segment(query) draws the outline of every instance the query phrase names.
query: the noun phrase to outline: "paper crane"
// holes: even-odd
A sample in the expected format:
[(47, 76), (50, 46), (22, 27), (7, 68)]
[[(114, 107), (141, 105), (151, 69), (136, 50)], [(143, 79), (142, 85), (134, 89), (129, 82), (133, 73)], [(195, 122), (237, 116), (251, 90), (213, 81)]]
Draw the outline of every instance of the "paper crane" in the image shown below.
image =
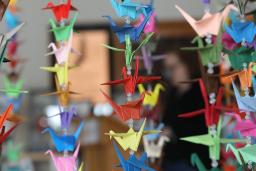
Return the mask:
[(0, 21), (1, 21), (4, 15), (6, 10), (8, 7), (10, 0), (1, 0), (0, 5)]
[(247, 136), (251, 136), (256, 137), (256, 120), (254, 116), (255, 115), (251, 115), (251, 118), (249, 119), (242, 120), (240, 116), (238, 114), (232, 113), (226, 113), (226, 114), (235, 118), (236, 120), (236, 124), (234, 130), (235, 131), (239, 131), (241, 135), (246, 137)]
[(256, 51), (252, 48), (249, 48), (245, 47), (241, 46), (243, 47), (236, 48), (232, 50), (230, 50), (224, 49), (223, 52), (227, 54), (232, 67), (233, 68), (237, 70), (241, 70), (244, 69), (245, 64), (247, 67), (252, 62), (256, 62), (256, 53), (253, 53)]
[(136, 155), (134, 154), (129, 157), (128, 160), (125, 160), (120, 151), (115, 143), (113, 143), (114, 147), (120, 162), (120, 165), (124, 171), (142, 171), (140, 170), (149, 171), (155, 171), (155, 170), (146, 165), (147, 159), (147, 154), (145, 153), (142, 154), (140, 158), (141, 159), (137, 159)]
[(133, 42), (138, 42), (140, 39), (140, 37), (148, 21), (149, 20), (152, 13), (151, 11), (145, 18), (144, 21), (137, 26), (131, 26), (130, 24), (126, 24), (123, 26), (117, 26), (117, 25), (113, 20), (111, 16), (103, 16), (107, 18), (110, 24), (111, 29), (116, 35), (120, 43), (122, 43), (126, 42), (126, 37), (129, 36), (129, 39)]
[(20, 144), (16, 145), (15, 146), (12, 140), (9, 140), (7, 143), (7, 156), (6, 156), (9, 162), (18, 162), (20, 159), (21, 151), (20, 153), (21, 147), (21, 145)]
[(226, 148), (226, 152), (227, 151), (231, 150), (234, 154), (239, 164), (242, 165), (242, 161), (239, 155), (239, 152), (243, 158), (243, 159), (245, 162), (246, 163), (252, 162), (256, 162), (255, 154), (256, 150), (256, 145), (252, 145), (248, 144), (244, 147), (238, 149), (236, 148), (231, 144), (227, 144)]
[(64, 130), (68, 130), (70, 128), (70, 124), (71, 124), (73, 118), (76, 116), (77, 112), (75, 107), (71, 107), (71, 108), (66, 111), (66, 110), (59, 113), (59, 114), (52, 116), (50, 117), (53, 117), (59, 115), (61, 120), (61, 129)]
[(18, 125), (19, 124), (16, 124), (10, 128), (6, 133), (5, 130), (5, 126), (1, 127), (0, 130), (1, 128), (0, 137), (0, 148), (1, 150), (1, 146), (5, 141), (8, 137), (14, 130)]
[(211, 100), (209, 101), (207, 93), (206, 88), (202, 80), (203, 79), (198, 79), (204, 103), (204, 108), (191, 112), (183, 114), (181, 114), (178, 116), (184, 118), (188, 118), (193, 117), (202, 114), (206, 115), (205, 116), (205, 120), (207, 127), (215, 125), (216, 126), (219, 121), (219, 117), (222, 110), (230, 111), (234, 110), (232, 109), (224, 108), (222, 105), (222, 98), (224, 93), (224, 89), (222, 88), (220, 88), (217, 94), (216, 101), (211, 104)]
[(256, 98), (254, 97), (248, 96), (250, 95), (242, 96), (241, 96), (239, 91), (234, 82), (232, 80), (232, 84), (236, 99), (238, 107), (241, 111), (250, 112), (255, 112), (256, 110)]
[(14, 14), (9, 10), (6, 10), (4, 17), (6, 25), (7, 25), (7, 29), (10, 30), (18, 26), (21, 22), (18, 16)]
[(46, 54), (46, 56), (48, 56), (54, 54), (57, 62), (59, 65), (64, 63), (68, 61), (69, 56), (70, 52), (73, 53), (78, 54), (72, 47), (73, 36), (73, 32), (71, 32), (70, 35), (68, 42), (64, 45), (60, 46), (60, 48), (57, 48), (56, 44), (54, 43), (50, 43), (48, 47), (48, 48), (52, 48), (54, 50), (51, 52)]
[(64, 19), (68, 19), (69, 17), (70, 10), (71, 11), (77, 11), (77, 7), (76, 9), (72, 4), (71, 0), (67, 0), (67, 3), (63, 3), (58, 5), (54, 5), (54, 3), (53, 2), (49, 2), (46, 7), (42, 8), (45, 10), (49, 10), (48, 9), (52, 10), (53, 14), (54, 14), (55, 18), (58, 22), (62, 21)]
[[(149, 141), (155, 141), (160, 138), (161, 135), (158, 133), (156, 134), (150, 134), (143, 136)], [(160, 131), (159, 132), (164, 128), (164, 124), (162, 123), (160, 123), (156, 128), (152, 127), (145, 128), (145, 130), (149, 130), (152, 129)]]
[(49, 128), (44, 129), (42, 133), (44, 133), (49, 132), (49, 133), (56, 148), (58, 152), (68, 151), (72, 151), (74, 150), (78, 139), (81, 132), (83, 128), (84, 124), (85, 123), (81, 122), (80, 125), (77, 130), (74, 134), (75, 135), (57, 135), (54, 131), (53, 129)]
[(129, 36), (127, 36), (125, 37), (126, 41), (126, 48), (124, 49), (117, 48), (103, 44), (103, 46), (114, 51), (119, 52), (124, 52), (125, 56), (126, 67), (130, 67), (131, 66), (131, 62), (136, 52), (140, 50), (139, 49), (148, 43), (151, 38), (154, 34), (155, 33), (149, 33), (146, 37), (139, 45), (134, 51), (132, 51), (132, 47), (131, 42), (129, 38)]
[(25, 23), (22, 23), (20, 24), (7, 33), (5, 34), (1, 34), (0, 41), (1, 39), (0, 43), (1, 45), (0, 47), (2, 47), (6, 46), (6, 45), (11, 38), (15, 36), (18, 31), (23, 27)]
[(125, 91), (126, 95), (133, 94), (134, 94), (135, 90), (137, 84), (148, 82), (155, 80), (157, 80), (161, 79), (161, 77), (153, 76), (148, 77), (146, 76), (138, 76), (139, 64), (139, 60), (137, 57), (136, 61), (136, 65), (135, 70), (133, 77), (132, 75), (127, 75), (127, 72), (126, 67), (123, 67), (122, 72), (123, 78), (122, 80), (118, 80), (112, 81), (106, 83), (100, 84), (103, 85), (114, 85), (123, 84), (124, 86)]
[(10, 41), (9, 41), (7, 49), (9, 49), (7, 51), (7, 55), (10, 56), (15, 56), (17, 52), (18, 48), (21, 43), (14, 39)]
[(11, 82), (11, 80), (10, 80), (6, 77), (4, 77), (4, 88), (6, 89), (0, 89), (0, 92), (6, 92), (6, 96), (9, 98), (17, 98), (23, 93), (28, 93), (28, 91), (24, 91), (22, 90), (23, 84), (23, 80), (20, 80), (20, 79), (15, 82)]
[(210, 63), (214, 64), (218, 64), (220, 62), (220, 58), (223, 46), (222, 45), (221, 39), (222, 33), (219, 33), (219, 34), (215, 43), (216, 44), (210, 44), (204, 45), (203, 39), (198, 36), (193, 39), (192, 42), (193, 44), (197, 43), (198, 45), (198, 47), (188, 47), (182, 48), (182, 50), (193, 51), (194, 51), (198, 50), (200, 55), (200, 59), (201, 59), (203, 65), (206, 66)]
[(140, 57), (139, 58), (143, 60), (144, 66), (147, 71), (148, 74), (151, 74), (153, 69), (154, 61), (161, 60), (167, 57), (165, 56), (167, 55), (159, 55), (151, 56), (151, 53), (149, 49), (148, 50), (146, 46), (142, 46), (141, 48), (142, 56)]
[[(157, 32), (156, 25), (156, 12), (153, 12), (151, 16), (150, 17), (150, 18), (144, 28), (144, 33), (146, 33), (146, 34), (154, 32), (155, 33)], [(145, 19), (144, 15), (140, 15), (139, 20), (139, 22), (137, 26), (141, 24), (144, 20)]]
[(41, 67), (39, 68), (50, 72), (56, 73), (56, 75), (60, 85), (67, 85), (68, 83), (68, 71), (69, 67), (68, 66), (68, 62), (65, 63), (63, 64), (64, 63), (60, 64), (55, 64), (54, 67)]
[(233, 20), (231, 26), (227, 26), (227, 24), (224, 24), (224, 27), (226, 31), (232, 38), (236, 43), (242, 43), (240, 42), (246, 43), (244, 42), (251, 43), (255, 40), (254, 39), (256, 34), (256, 27), (254, 23), (249, 21), (245, 21), (235, 20), (234, 22)]
[(117, 115), (119, 116), (122, 121), (126, 121), (130, 119), (137, 120), (139, 120), (141, 118), (142, 106), (143, 100), (145, 96), (145, 93), (142, 94), (138, 100), (127, 102), (126, 104), (120, 105), (116, 104), (107, 94), (102, 91), (101, 91), (103, 95), (104, 95), (108, 102), (112, 107)]
[(152, 6), (150, 5), (144, 5), (137, 3), (133, 2), (130, 0), (124, 0), (120, 3), (117, 2), (117, 0), (110, 0), (111, 3), (113, 8), (114, 8), (116, 12), (119, 17), (128, 17), (133, 20), (137, 19), (138, 16), (142, 14), (146, 16), (147, 15), (147, 11), (152, 10)]
[(237, 8), (234, 5), (230, 4), (231, 5), (227, 5), (223, 11), (213, 14), (206, 12), (203, 17), (199, 20), (197, 21), (193, 18), (186, 12), (177, 5), (175, 6), (187, 21), (198, 35), (198, 36), (203, 37), (208, 35), (209, 34), (217, 36), (220, 30), (221, 26), (221, 25), (225, 19), (228, 15), (231, 9), (232, 10), (236, 10), (237, 12)]
[(57, 171), (72, 171), (77, 170), (77, 159), (79, 151), (80, 146), (80, 142), (77, 146), (75, 151), (72, 156), (55, 156), (53, 152), (50, 150), (49, 150), (44, 154), (49, 154), (51, 157), (55, 167)]
[(72, 31), (73, 31), (73, 27), (76, 21), (78, 14), (76, 13), (71, 21), (69, 25), (65, 26), (59, 26), (59, 28), (56, 24), (53, 19), (49, 19), (49, 23), (50, 23), (52, 29), (51, 30), (53, 33), (56, 40), (56, 41), (60, 42), (58, 41), (68, 41), (69, 38)]
[(162, 153), (162, 150), (164, 146), (165, 142), (169, 142), (170, 141), (169, 138), (163, 135), (161, 135), (157, 142), (151, 141), (146, 138), (146, 136), (143, 137), (143, 142), (145, 151), (147, 154), (149, 158), (160, 158)]
[(229, 143), (244, 142), (247, 140), (231, 139), (221, 138), (221, 132), (222, 120), (220, 117), (218, 124), (216, 132), (212, 131), (209, 127), (208, 132), (208, 134), (193, 136), (182, 138), (181, 139), (181, 140), (186, 141), (193, 143), (204, 145), (209, 147), (209, 153), (210, 159), (215, 160), (219, 160), (220, 158), (220, 145), (224, 143)]
[[(157, 105), (158, 101), (158, 100), (160, 93), (161, 89), (163, 91), (166, 89), (159, 83), (157, 83), (153, 91), (151, 92), (147, 92), (150, 94), (145, 94), (145, 97), (143, 101), (143, 105), (145, 106), (149, 106), (151, 108), (155, 107)], [(140, 84), (138, 85), (138, 89), (140, 93), (141, 94), (146, 92), (146, 91), (143, 85), (144, 84)]]
[(146, 119), (145, 119), (142, 124), (140, 130), (137, 132), (132, 128), (129, 129), (127, 133), (115, 133), (113, 130), (109, 131), (109, 133), (105, 133), (105, 134), (110, 136), (110, 139), (114, 138), (123, 149), (123, 150), (128, 151), (126, 150), (130, 149), (133, 151), (137, 151), (138, 149), (139, 144), (141, 139), (143, 135), (148, 134), (155, 134), (161, 132), (157, 130), (150, 130), (146, 131), (144, 130), (146, 122)]
[(217, 168), (206, 169), (206, 168), (202, 162), (199, 157), (196, 153), (192, 153), (194, 154), (191, 154), (191, 163), (192, 165), (197, 167), (198, 171), (221, 171), (221, 169)]
[(60, 85), (58, 80), (56, 76), (55, 78), (55, 83), (57, 91), (56, 92), (46, 93), (42, 95), (44, 96), (48, 96), (57, 95), (59, 100), (60, 105), (63, 106), (67, 106), (69, 103), (69, 95), (71, 94), (75, 95), (79, 94), (73, 91), (70, 91), (70, 83), (68, 83), (66, 87), (61, 87), (61, 85)]

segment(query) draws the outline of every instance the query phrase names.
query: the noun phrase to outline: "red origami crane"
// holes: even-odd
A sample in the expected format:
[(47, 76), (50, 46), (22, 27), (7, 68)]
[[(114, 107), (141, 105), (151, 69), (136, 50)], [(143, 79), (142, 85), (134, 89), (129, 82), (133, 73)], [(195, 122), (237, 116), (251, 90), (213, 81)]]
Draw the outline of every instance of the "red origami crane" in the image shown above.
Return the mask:
[(122, 121), (126, 121), (130, 119), (139, 120), (141, 118), (141, 114), (143, 105), (142, 105), (145, 95), (145, 93), (142, 93), (140, 96), (140, 98), (134, 101), (127, 102), (126, 104), (120, 105), (116, 104), (107, 94), (102, 91), (101, 91), (102, 93), (105, 97), (114, 110), (117, 115), (119, 116)]
[(69, 14), (71, 10), (74, 11), (78, 11), (76, 10), (78, 9), (71, 5), (71, 0), (68, 0), (67, 3), (64, 4), (64, 3), (57, 5), (55, 5), (51, 2), (49, 2), (45, 8), (43, 8), (44, 10), (49, 9), (51, 9), (52, 10), (57, 21), (59, 22), (63, 19), (67, 19), (69, 18)]
[(219, 88), (216, 99), (216, 102), (212, 103), (213, 104), (209, 103), (209, 101), (206, 88), (202, 80), (203, 79), (198, 79), (201, 91), (203, 97), (204, 105), (205, 107), (201, 109), (191, 112), (179, 115), (179, 117), (184, 118), (188, 118), (193, 117), (202, 114), (206, 115), (205, 116), (205, 121), (207, 126), (217, 125), (219, 120), (219, 116), (222, 110), (229, 112), (234, 110), (231, 108), (230, 109), (222, 106), (222, 98), (224, 93), (224, 89), (222, 88), (223, 87)]
[(123, 79), (121, 80), (116, 80), (101, 84), (102, 85), (112, 85), (123, 84), (124, 86), (125, 92), (127, 96), (130, 95), (134, 94), (135, 90), (137, 84), (139, 84), (152, 81), (155, 80), (159, 80), (162, 78), (158, 76), (138, 76), (139, 64), (139, 58), (136, 58), (136, 66), (135, 71), (133, 76), (131, 75), (127, 75), (127, 72), (126, 67), (123, 67), (122, 71)]

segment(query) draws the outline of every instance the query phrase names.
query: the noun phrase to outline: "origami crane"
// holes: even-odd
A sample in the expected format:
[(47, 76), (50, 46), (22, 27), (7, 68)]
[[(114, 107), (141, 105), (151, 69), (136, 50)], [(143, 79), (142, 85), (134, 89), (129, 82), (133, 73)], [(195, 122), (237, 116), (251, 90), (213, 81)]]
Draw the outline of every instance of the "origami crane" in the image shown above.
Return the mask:
[(147, 44), (153, 35), (155, 33), (151, 33), (146, 36), (146, 37), (134, 51), (132, 51), (132, 44), (129, 36), (125, 36), (126, 46), (126, 48), (124, 49), (117, 48), (103, 44), (103, 46), (114, 51), (119, 52), (124, 52), (125, 54), (125, 58), (126, 66), (127, 68), (131, 67), (131, 62), (136, 52), (143, 46)]
[(16, 53), (20, 44), (20, 42), (16, 41), (18, 40), (12, 39), (13, 40), (9, 41), (7, 49), (7, 55), (10, 56), (14, 56)]
[(13, 14), (10, 10), (6, 10), (4, 17), (6, 25), (8, 29), (9, 30), (10, 30), (18, 26), (21, 22), (18, 16)]
[(5, 141), (8, 137), (14, 130), (18, 125), (19, 124), (16, 124), (10, 128), (6, 133), (5, 130), (5, 126), (1, 127), (0, 138), (0, 148), (1, 150), (1, 146)]
[(49, 133), (56, 148), (58, 152), (68, 151), (72, 151), (74, 150), (78, 139), (81, 132), (83, 128), (84, 124), (85, 123), (81, 122), (80, 125), (77, 130), (74, 134), (75, 135), (57, 135), (54, 131), (53, 129), (49, 128), (44, 129), (42, 133), (44, 133), (49, 132)]
[(203, 99), (205, 105), (203, 109), (201, 109), (191, 112), (183, 114), (180, 114), (179, 117), (184, 118), (188, 118), (203, 114), (205, 115), (205, 120), (206, 124), (209, 128), (209, 126), (217, 125), (217, 124), (219, 121), (219, 117), (222, 110), (228, 111), (232, 111), (233, 109), (224, 108), (222, 105), (222, 98), (224, 93), (224, 89), (222, 88), (220, 88), (217, 94), (216, 100), (217, 101), (211, 104), (208, 98), (206, 88), (202, 80), (203, 79), (198, 79)]
[(132, 75), (127, 75), (127, 72), (126, 67), (123, 67), (122, 72), (123, 78), (122, 80), (118, 80), (112, 81), (106, 83), (100, 84), (103, 85), (114, 85), (123, 84), (124, 86), (125, 91), (126, 95), (133, 94), (134, 94), (137, 83), (138, 84), (161, 79), (161, 77), (155, 76), (138, 76), (139, 64), (139, 60), (137, 57), (136, 61), (136, 65), (135, 70), (133, 77)]
[(45, 10), (49, 10), (48, 9), (52, 10), (53, 14), (54, 14), (55, 18), (58, 22), (62, 21), (64, 19), (68, 19), (69, 17), (70, 10), (71, 11), (77, 11), (77, 7), (76, 9), (72, 4), (71, 0), (67, 0), (67, 3), (63, 3), (58, 5), (54, 5), (54, 3), (53, 2), (49, 2), (46, 7), (42, 8)]
[(44, 154), (49, 154), (51, 157), (55, 167), (57, 171), (72, 171), (77, 170), (77, 159), (79, 151), (80, 146), (80, 142), (77, 146), (75, 151), (72, 156), (55, 156), (53, 152), (50, 150), (49, 150)]
[(150, 5), (144, 5), (137, 3), (133, 2), (130, 0), (124, 0), (120, 3), (117, 2), (117, 0), (110, 0), (111, 3), (113, 8), (114, 8), (116, 12), (119, 17), (128, 17), (133, 20), (137, 19), (138, 16), (142, 14), (146, 16), (149, 10), (152, 10), (152, 6)]
[(15, 36), (18, 31), (23, 27), (25, 23), (22, 23), (20, 24), (14, 28), (12, 30), (5, 34), (1, 34), (0, 37), (1, 35), (0, 40), (0, 45), (1, 43), (0, 47), (2, 47), (6, 46), (6, 45), (11, 38)]
[(248, 96), (250, 95), (242, 96), (241, 96), (239, 91), (234, 82), (232, 80), (232, 84), (236, 99), (238, 107), (241, 111), (250, 112), (255, 112), (256, 110), (256, 98), (254, 97)]
[(139, 144), (141, 139), (143, 135), (148, 134), (155, 134), (161, 132), (157, 130), (150, 130), (146, 131), (144, 130), (146, 122), (146, 119), (145, 119), (141, 126), (140, 130), (137, 132), (132, 128), (129, 129), (127, 133), (115, 133), (113, 130), (109, 131), (109, 133), (105, 133), (105, 134), (110, 136), (110, 139), (114, 138), (123, 149), (123, 150), (128, 151), (126, 150), (131, 149), (133, 151), (137, 151), (138, 149)]
[(222, 22), (223, 22), (228, 15), (231, 9), (232, 10), (237, 10), (237, 9), (234, 5), (230, 4), (231, 5), (227, 5), (223, 11), (213, 14), (206, 12), (203, 17), (199, 20), (197, 21), (193, 18), (186, 12), (177, 5), (175, 6), (187, 21), (198, 35), (198, 36), (203, 37), (208, 35), (209, 34), (217, 36), (220, 30)]
[(62, 88), (64, 87), (61, 87), (58, 81), (57, 77), (55, 77), (55, 83), (57, 91), (55, 92), (42, 94), (45, 96), (58, 95), (59, 102), (61, 106), (67, 106), (69, 103), (69, 95), (71, 94), (75, 95), (79, 94), (73, 91), (70, 91), (70, 83), (68, 83), (66, 87)]
[(53, 19), (49, 19), (49, 23), (50, 23), (52, 29), (51, 30), (53, 33), (55, 37), (56, 41), (68, 41), (69, 38), (72, 31), (73, 31), (73, 27), (76, 21), (78, 14), (76, 13), (71, 21), (69, 25), (65, 26), (60, 26), (58, 27), (54, 21)]
[(243, 21), (236, 19), (237, 20), (233, 20), (231, 25), (229, 26), (226, 25), (228, 24), (224, 24), (225, 31), (229, 34), (236, 43), (246, 42), (251, 43), (253, 42), (256, 34), (256, 27), (254, 23), (249, 21)]
[[(143, 136), (149, 141), (155, 141), (160, 138), (161, 135), (158, 133), (156, 134), (150, 134)], [(156, 128), (152, 127), (147, 128), (144, 130), (150, 130), (151, 129), (158, 130), (160, 133), (161, 131), (164, 127), (164, 125), (165, 124), (162, 123), (158, 124), (158, 126)]]
[(254, 162), (256, 162), (255, 154), (256, 150), (256, 146), (255, 144), (253, 145), (248, 144), (244, 147), (238, 149), (236, 148), (231, 144), (227, 144), (226, 148), (226, 152), (227, 151), (231, 150), (234, 154), (239, 164), (242, 165), (242, 161), (240, 156), (239, 153), (240, 153), (245, 163)]
[(59, 65), (64, 63), (67, 62), (68, 62), (68, 60), (70, 52), (78, 54), (72, 47), (73, 36), (73, 32), (71, 32), (70, 35), (68, 42), (64, 45), (60, 46), (60, 48), (57, 48), (57, 47), (55, 43), (50, 43), (48, 47), (48, 48), (52, 48), (54, 50), (51, 52), (46, 54), (46, 56), (48, 56), (54, 54), (56, 58), (56, 60)]
[(167, 55), (161, 55), (151, 56), (151, 54), (150, 50), (148, 50), (146, 46), (143, 46), (141, 47), (142, 57), (139, 58), (142, 59), (143, 59), (144, 67), (146, 68), (148, 75), (151, 74), (152, 74), (153, 67), (154, 63), (154, 61), (161, 60), (167, 57), (165, 56)]
[[(157, 105), (158, 101), (158, 100), (160, 93), (161, 89), (163, 91), (166, 89), (159, 83), (158, 82), (155, 86), (154, 90), (151, 92), (147, 92), (150, 94), (145, 94), (145, 97), (143, 101), (143, 105), (145, 106), (149, 106), (151, 108), (155, 107)], [(140, 84), (138, 85), (138, 89), (140, 93), (141, 94), (146, 92), (146, 91), (143, 85), (144, 84)]]
[(170, 140), (167, 136), (161, 135), (158, 141), (156, 142), (148, 140), (144, 135), (143, 139), (144, 147), (145, 151), (147, 154), (149, 158), (160, 158), (162, 153), (162, 150), (164, 146), (165, 142), (169, 142)]
[(1, 0), (0, 5), (0, 21), (1, 21), (4, 15), (6, 10), (8, 7), (10, 0)]
[(192, 153), (194, 154), (191, 154), (191, 163), (192, 165), (197, 167), (198, 171), (221, 171), (221, 169), (217, 168), (215, 168), (207, 169), (202, 162), (199, 157), (196, 153)]
[(137, 159), (136, 155), (134, 154), (129, 157), (128, 160), (125, 160), (120, 151), (115, 143), (113, 143), (114, 147), (120, 162), (120, 168), (121, 166), (124, 171), (142, 171), (140, 170), (149, 171), (155, 171), (155, 170), (146, 165), (147, 159), (147, 154), (145, 153), (142, 154), (140, 158), (141, 159)]
[(68, 66), (68, 62), (65, 63), (63, 64), (64, 63), (60, 64), (55, 64), (54, 67), (41, 67), (39, 68), (50, 72), (56, 73), (57, 78), (59, 82), (59, 83), (61, 86), (69, 84), (68, 83), (68, 71), (69, 67)]
[[(157, 29), (156, 28), (156, 12), (153, 12), (151, 16), (150, 17), (150, 18), (145, 26), (143, 31), (145, 32), (143, 33), (149, 34), (147, 33), (152, 33), (152, 32), (156, 33)], [(141, 24), (145, 19), (144, 15), (140, 15), (138, 24), (137, 26)]]
[(209, 151), (210, 159), (215, 160), (219, 160), (220, 158), (220, 145), (224, 143), (229, 143), (244, 142), (247, 140), (231, 139), (221, 138), (221, 128), (222, 120), (220, 117), (218, 124), (216, 133), (214, 133), (209, 127), (208, 132), (208, 134), (193, 136), (182, 138), (181, 139), (181, 140), (186, 141), (193, 143), (204, 145), (209, 147)]
[(71, 107), (71, 108), (66, 111), (66, 110), (59, 113), (59, 114), (52, 116), (50, 117), (53, 117), (59, 115), (60, 115), (61, 123), (61, 129), (64, 130), (68, 130), (70, 127), (70, 123), (71, 125), (72, 120), (76, 115), (77, 113), (75, 112), (77, 112), (75, 107)]
[(235, 118), (236, 120), (236, 124), (234, 130), (235, 131), (239, 131), (241, 135), (247, 137), (247, 136), (251, 136), (256, 137), (256, 120), (254, 116), (252, 115), (254, 114), (252, 114), (250, 119), (248, 119), (242, 120), (240, 116), (238, 114), (232, 113), (226, 113), (226, 114)]
[(110, 24), (111, 29), (116, 35), (120, 43), (122, 43), (126, 42), (126, 37), (128, 36), (131, 41), (134, 42), (138, 42), (140, 40), (140, 36), (142, 33), (148, 21), (149, 20), (152, 13), (151, 11), (145, 18), (144, 21), (140, 23), (141, 24), (137, 26), (133, 26), (129, 24), (125, 24), (124, 26), (117, 26), (117, 25), (113, 20), (111, 16), (103, 16), (107, 18)]
[(198, 47), (188, 47), (182, 48), (182, 50), (191, 51), (199, 51), (200, 57), (201, 60), (203, 65), (206, 66), (210, 63), (214, 64), (218, 64), (220, 62), (220, 58), (223, 46), (221, 41), (222, 33), (220, 33), (217, 37), (215, 44), (210, 44), (204, 45), (203, 39), (202, 38), (198, 36), (193, 39), (192, 42), (193, 44), (197, 43), (198, 45)]
[(139, 120), (141, 118), (142, 106), (143, 100), (145, 96), (145, 93), (142, 94), (138, 100), (127, 102), (126, 104), (120, 105), (116, 104), (107, 94), (102, 91), (101, 91), (103, 95), (104, 95), (108, 102), (112, 107), (115, 112), (120, 118), (122, 121), (126, 121), (130, 119)]
[(9, 162), (14, 162), (14, 163), (20, 160), (20, 156), (21, 154), (20, 149), (21, 151), (21, 146), (20, 144), (16, 145), (15, 146), (12, 140), (9, 140), (7, 143), (7, 156), (6, 156)]
[(256, 53), (252, 53), (254, 52), (254, 50), (253, 48), (249, 48), (242, 46), (243, 47), (236, 48), (232, 50), (223, 49), (223, 52), (227, 54), (232, 67), (233, 68), (237, 70), (241, 70), (244, 69), (244, 65), (249, 66), (250, 63), (252, 62), (256, 62)]
[(23, 84), (23, 80), (20, 80), (20, 79), (15, 82), (13, 82), (6, 77), (4, 77), (4, 88), (6, 89), (0, 89), (0, 91), (5, 92), (6, 92), (6, 96), (9, 98), (17, 98), (19, 97), (21, 93), (28, 93), (28, 91), (24, 91), (22, 90)]

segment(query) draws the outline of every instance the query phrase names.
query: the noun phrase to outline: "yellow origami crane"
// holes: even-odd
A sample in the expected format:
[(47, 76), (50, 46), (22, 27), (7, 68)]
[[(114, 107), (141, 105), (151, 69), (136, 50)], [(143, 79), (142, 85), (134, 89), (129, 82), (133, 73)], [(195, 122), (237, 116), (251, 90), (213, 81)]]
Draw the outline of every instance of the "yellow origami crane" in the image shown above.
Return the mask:
[[(154, 107), (157, 105), (159, 96), (161, 90), (164, 91), (165, 89), (162, 84), (158, 83), (154, 88), (153, 92), (148, 92), (149, 94), (146, 93), (144, 98), (143, 105), (147, 106), (147, 105), (153, 108)], [(140, 93), (141, 94), (147, 91), (145, 89), (143, 85), (144, 84), (139, 84), (138, 87), (138, 89)]]
[(109, 133), (105, 133), (105, 134), (110, 136), (110, 139), (114, 138), (118, 143), (125, 151), (129, 149), (136, 152), (140, 143), (140, 141), (143, 135), (148, 134), (156, 134), (162, 132), (158, 130), (152, 130), (144, 131), (145, 126), (146, 122), (146, 119), (145, 119), (139, 131), (137, 132), (132, 128), (129, 129), (127, 133), (115, 133), (113, 130), (109, 131)]
[(78, 171), (83, 171), (83, 168), (84, 164), (83, 162), (80, 166)]
[(57, 64), (54, 65), (54, 67), (41, 67), (39, 68), (47, 71), (56, 73), (58, 80), (60, 85), (67, 85), (68, 83), (68, 64), (66, 61), (63, 65)]

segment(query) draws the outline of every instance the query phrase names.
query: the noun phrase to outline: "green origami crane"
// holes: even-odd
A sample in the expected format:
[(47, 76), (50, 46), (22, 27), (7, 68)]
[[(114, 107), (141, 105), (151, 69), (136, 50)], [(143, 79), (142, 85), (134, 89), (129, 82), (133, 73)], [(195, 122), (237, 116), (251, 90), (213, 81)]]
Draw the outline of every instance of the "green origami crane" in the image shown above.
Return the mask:
[(63, 26), (57, 27), (57, 26), (54, 20), (53, 19), (49, 19), (49, 23), (50, 23), (52, 29), (51, 30), (54, 34), (56, 41), (68, 41), (68, 40), (70, 36), (71, 31), (73, 31), (73, 28), (77, 18), (78, 14), (77, 12), (74, 16), (74, 17), (71, 21), (69, 25), (65, 26)]
[(224, 49), (223, 52), (227, 54), (232, 67), (233, 68), (237, 70), (241, 70), (244, 69), (244, 64), (246, 64), (246, 66), (249, 66), (249, 63), (254, 62), (256, 61), (256, 53), (253, 52), (255, 52), (252, 48), (248, 48), (243, 46), (239, 48), (235, 48), (235, 49), (231, 51), (231, 50)]
[(0, 91), (5, 92), (6, 92), (7, 97), (13, 98), (17, 98), (19, 97), (21, 93), (28, 93), (28, 91), (22, 91), (23, 84), (23, 80), (18, 80), (17, 82), (13, 83), (6, 77), (4, 77), (4, 88), (5, 88), (4, 90), (0, 90)]
[(140, 44), (137, 48), (136, 50), (132, 51), (132, 44), (129, 36), (127, 35), (125, 36), (126, 44), (126, 48), (124, 49), (117, 48), (113, 47), (103, 44), (103, 46), (114, 51), (120, 52), (124, 52), (125, 54), (125, 58), (126, 66), (129, 67), (131, 66), (131, 62), (136, 52), (144, 45), (148, 43), (151, 38), (154, 34), (155, 33), (151, 33), (146, 36), (146, 37)]
[[(256, 144), (252, 145), (248, 144), (244, 147), (238, 149), (231, 144), (227, 144), (226, 149), (226, 151), (231, 150), (234, 154), (239, 164), (242, 165), (243, 163), (242, 161), (243, 159), (245, 163), (249, 163), (250, 161), (256, 163), (256, 156), (255, 158), (256, 150)], [(239, 154), (240, 152), (241, 156)]]
[(204, 145), (209, 147), (209, 151), (210, 159), (215, 160), (219, 160), (220, 158), (220, 147), (222, 143), (231, 143), (242, 142), (246, 142), (246, 140), (235, 139), (231, 139), (221, 138), (221, 131), (222, 119), (220, 116), (219, 122), (217, 128), (217, 130), (215, 134), (211, 133), (210, 127), (208, 130), (208, 134), (203, 135), (193, 136), (181, 138), (181, 140), (186, 141), (193, 143)]
[(191, 163), (192, 165), (197, 167), (198, 171), (220, 171), (222, 170), (218, 168), (206, 169), (205, 165), (204, 165), (199, 157), (196, 153), (193, 153), (191, 156)]
[(192, 42), (193, 44), (197, 43), (198, 47), (187, 47), (181, 48), (182, 50), (191, 51), (198, 51), (200, 55), (200, 59), (201, 59), (203, 65), (206, 66), (210, 63), (214, 64), (218, 64), (220, 61), (221, 53), (223, 48), (222, 43), (222, 33), (219, 33), (218, 37), (217, 35), (217, 40), (215, 44), (210, 44), (204, 45), (204, 42), (202, 38), (198, 36), (193, 39)]
[(10, 162), (14, 162), (14, 163), (19, 161), (20, 160), (20, 156), (21, 152), (20, 153), (21, 145), (17, 144), (19, 145), (14, 145), (12, 140), (9, 140), (7, 143), (7, 156), (6, 156), (8, 161)]

